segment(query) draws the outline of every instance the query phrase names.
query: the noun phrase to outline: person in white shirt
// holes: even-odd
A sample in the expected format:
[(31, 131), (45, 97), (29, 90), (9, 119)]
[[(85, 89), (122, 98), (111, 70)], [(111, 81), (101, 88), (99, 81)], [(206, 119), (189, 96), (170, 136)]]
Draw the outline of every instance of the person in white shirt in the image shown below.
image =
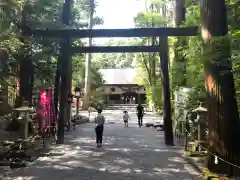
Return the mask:
[(94, 121), (96, 125), (95, 129), (96, 135), (96, 141), (97, 147), (102, 147), (102, 140), (104, 128), (105, 118), (101, 113), (102, 113), (102, 109), (98, 109), (97, 112), (98, 110), (98, 114), (95, 118)]
[(133, 98), (133, 104), (137, 103), (136, 102), (136, 98), (134, 96)]
[(126, 128), (127, 126), (128, 128), (128, 122), (130, 118), (127, 111), (122, 112), (124, 113), (123, 116), (123, 120)]
[(88, 116), (90, 119), (91, 113), (93, 111), (91, 106), (89, 106), (88, 111)]

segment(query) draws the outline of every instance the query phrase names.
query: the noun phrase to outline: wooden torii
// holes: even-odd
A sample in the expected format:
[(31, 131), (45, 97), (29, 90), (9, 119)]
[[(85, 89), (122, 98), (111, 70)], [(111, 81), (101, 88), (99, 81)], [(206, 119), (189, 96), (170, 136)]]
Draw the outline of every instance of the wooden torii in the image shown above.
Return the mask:
[[(163, 100), (164, 104), (163, 108), (164, 130), (165, 140), (165, 144), (172, 146), (173, 142), (172, 117), (171, 112), (170, 90), (169, 83), (169, 67), (168, 40), (168, 36), (194, 36), (198, 35), (198, 27), (185, 27), (177, 28), (165, 27), (163, 28), (143, 28), (121, 29), (73, 29), (57, 30), (43, 29), (29, 30), (25, 35), (37, 37), (43, 37), (56, 38), (61, 39), (61, 48), (60, 50), (62, 58), (61, 66), (64, 67), (64, 71), (61, 72), (60, 99), (60, 109), (58, 123), (58, 139), (57, 143), (61, 144), (64, 143), (64, 123), (66, 118), (69, 118), (66, 113), (68, 106), (68, 96), (70, 92), (66, 91), (68, 85), (69, 85), (71, 70), (69, 67), (72, 67), (72, 55), (76, 53), (107, 53), (130, 52), (156, 52), (160, 54), (161, 63), (160, 64), (162, 74), (163, 96)], [(109, 46), (73, 47), (72, 44), (72, 38), (88, 38), (90, 37), (94, 38), (109, 37), (159, 37), (159, 45), (145, 46)], [(71, 12), (73, 0), (65, 0), (63, 11), (63, 23), (69, 26), (71, 18)]]

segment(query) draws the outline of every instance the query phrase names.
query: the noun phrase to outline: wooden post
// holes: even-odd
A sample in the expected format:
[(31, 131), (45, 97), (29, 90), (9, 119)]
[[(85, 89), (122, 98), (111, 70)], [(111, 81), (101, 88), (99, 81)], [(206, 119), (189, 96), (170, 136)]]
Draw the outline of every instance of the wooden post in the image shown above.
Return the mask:
[[(69, 53), (69, 51), (68, 52), (68, 69), (67, 74), (68, 72), (67, 77), (67, 84), (68, 90), (67, 88), (68, 94), (69, 95), (73, 94), (72, 93), (72, 54)], [(68, 131), (72, 130), (71, 129), (71, 122), (72, 102), (68, 102), (67, 113), (67, 120), (66, 118), (68, 126), (66, 127), (68, 127)], [(71, 47), (71, 46), (69, 46), (69, 49), (70, 51)]]
[(26, 110), (26, 112), (24, 112), (24, 138), (27, 139), (28, 137), (28, 120), (29, 114)]
[(55, 76), (55, 80), (54, 91), (54, 103), (55, 113), (57, 116), (58, 112), (59, 96), (59, 90), (60, 80), (61, 64), (61, 52), (58, 56), (57, 64), (57, 68)]
[[(90, 102), (91, 84), (91, 67), (92, 55), (91, 53), (87, 53), (86, 55), (85, 68), (85, 82), (84, 91), (83, 104), (83, 108), (86, 109), (89, 107)], [(93, 18), (94, 12), (95, 0), (90, 0), (89, 9), (90, 7), (89, 12), (90, 10), (88, 25), (88, 29), (92, 29), (93, 27)], [(89, 37), (88, 40), (88, 46), (92, 46), (92, 37)]]
[[(72, 46), (72, 41), (69, 36), (69, 39), (71, 44), (69, 44), (66, 47), (68, 54), (67, 53), (68, 58), (68, 62), (67, 79), (67, 87), (68, 95), (71, 95), (72, 93), (72, 54), (71, 52)], [(66, 22), (63, 21), (64, 24), (69, 25), (71, 24), (72, 16), (72, 12), (73, 0), (68, 0), (67, 12), (65, 16), (66, 16)], [(72, 102), (69, 102), (68, 105), (67, 110), (67, 115), (66, 113), (67, 118), (68, 130), (69, 132), (71, 128), (71, 118), (72, 106)]]
[(188, 149), (188, 132), (190, 132), (190, 128), (189, 123), (191, 117), (188, 113), (187, 115), (184, 127), (185, 127), (186, 131), (185, 129), (185, 139), (184, 143), (185, 151), (189, 150)]
[[(70, 69), (72, 61), (72, 56), (71, 51), (72, 43), (71, 38), (68, 36), (63, 39), (61, 44), (63, 45), (60, 50), (61, 54), (61, 75), (60, 96), (60, 109), (58, 123), (57, 140), (57, 144), (63, 144), (64, 142), (64, 132), (65, 120), (69, 118), (70, 118), (70, 114), (68, 117), (68, 112), (67, 112), (69, 104), (68, 105), (69, 85), (70, 85), (69, 80), (71, 76), (71, 71)], [(63, 7), (62, 19), (64, 24), (68, 25), (70, 24), (71, 16), (71, 12), (73, 1), (74, 0), (65, 0)]]
[(164, 101), (163, 110), (164, 127), (165, 143), (165, 144), (169, 146), (173, 146), (173, 130), (172, 126), (171, 107), (170, 95), (169, 80), (168, 61), (169, 61), (168, 50), (168, 37), (166, 36), (162, 36), (164, 37), (160, 37), (160, 60), (162, 76), (163, 94), (163, 103)]
[(76, 114), (78, 117), (79, 113), (79, 109), (80, 101), (80, 97), (77, 97), (76, 106)]

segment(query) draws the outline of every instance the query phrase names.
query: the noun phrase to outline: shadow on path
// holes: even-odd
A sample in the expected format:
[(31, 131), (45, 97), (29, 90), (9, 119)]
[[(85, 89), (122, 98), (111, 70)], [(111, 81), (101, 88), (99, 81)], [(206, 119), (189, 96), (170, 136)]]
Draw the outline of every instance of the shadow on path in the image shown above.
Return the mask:
[(164, 144), (163, 132), (156, 131), (149, 128), (136, 128), (132, 126), (131, 128), (123, 128), (123, 126), (117, 123), (118, 124), (109, 124), (105, 125), (104, 140), (104, 148), (96, 148), (94, 133), (94, 124), (86, 124), (82, 125), (72, 132), (66, 135), (66, 144), (54, 147), (54, 150), (48, 156), (39, 158), (36, 163), (29, 167), (24, 169), (14, 170), (8, 179), (39, 180), (92, 180), (148, 180), (195, 180), (200, 179), (198, 174), (190, 165), (185, 162), (181, 156), (181, 149), (174, 147), (166, 147)]

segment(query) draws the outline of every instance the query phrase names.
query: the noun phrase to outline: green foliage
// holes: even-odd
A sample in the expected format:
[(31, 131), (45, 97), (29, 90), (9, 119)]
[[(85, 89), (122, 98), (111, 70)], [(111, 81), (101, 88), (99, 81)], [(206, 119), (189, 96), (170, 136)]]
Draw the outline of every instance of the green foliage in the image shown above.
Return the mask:
[[(188, 37), (188, 48), (185, 49), (184, 52), (187, 58), (187, 86), (194, 89), (190, 94), (188, 102), (187, 108), (192, 108), (197, 106), (200, 101), (204, 102), (206, 98), (206, 94), (204, 86), (203, 60), (201, 59), (202, 53), (202, 39), (199, 35), (199, 37)], [(239, 78), (240, 78), (239, 74), (240, 70), (240, 54), (239, 47), (240, 43), (239, 39), (240, 35), (239, 26), (240, 10), (239, 12), (240, 6), (240, 1), (236, 0), (228, 0), (228, 17), (230, 33), (231, 45), (232, 55), (231, 59), (233, 64), (233, 69), (235, 81), (235, 85), (237, 93), (237, 97), (238, 105), (240, 105), (240, 83)], [(187, 26), (200, 25), (200, 14), (199, 5), (189, 0), (187, 2), (187, 16), (185, 24)], [(217, 62), (218, 60), (218, 52), (214, 56)], [(207, 54), (209, 55), (213, 56), (213, 54)], [(219, 39), (218, 42), (223, 40)], [(209, 49), (211, 52), (213, 51)], [(229, 41), (229, 37), (228, 38)]]
[(228, 21), (230, 25), (231, 26), (229, 26), (231, 34), (231, 40), (232, 56), (233, 68), (235, 83), (236, 90), (237, 96), (238, 108), (240, 108), (240, 80), (239, 82), (240, 76), (240, 52), (239, 48), (240, 44), (240, 32), (239, 28), (240, 8), (240, 1), (238, 0), (227, 0), (229, 9), (228, 14), (229, 12)]
[[(85, 57), (80, 55), (76, 55), (78, 56), (73, 56), (73, 81), (75, 81), (76, 86), (83, 87), (84, 87), (85, 73), (85, 67), (84, 65), (85, 61)], [(94, 66), (96, 65), (92, 65), (91, 70), (91, 76), (92, 90), (94, 90), (100, 87), (104, 84), (102, 76), (98, 69)]]
[[(141, 53), (141, 55), (137, 55), (135, 61), (136, 59), (136, 65), (137, 65), (139, 69), (138, 73), (139, 73), (140, 80), (139, 82), (144, 85), (146, 90), (147, 96), (147, 101), (150, 108), (155, 111), (159, 111), (162, 107), (162, 91), (161, 74), (159, 73), (160, 61), (159, 55), (155, 53)], [(167, 25), (167, 21), (165, 17), (164, 17), (159, 13), (162, 9), (163, 2), (161, 1), (152, 1), (148, 11), (148, 8), (143, 12), (138, 13), (136, 17), (134, 19), (136, 28), (137, 27), (143, 28), (146, 27), (163, 27)], [(159, 43), (157, 39), (155, 38), (140, 38), (142, 39), (138, 40), (138, 45), (150, 45), (157, 44)]]
[[(187, 42), (187, 46), (183, 49), (181, 49), (182, 53), (185, 57), (187, 61), (186, 67), (187, 67), (186, 77), (187, 83), (187, 87), (192, 88), (192, 90), (188, 96), (187, 109), (190, 109), (198, 106), (200, 101), (201, 102), (205, 102), (206, 94), (204, 84), (204, 71), (203, 62), (201, 58), (202, 54), (202, 40), (201, 36), (198, 36), (194, 37), (190, 37), (186, 38)], [(200, 22), (200, 11), (199, 4), (196, 4), (192, 1), (187, 1), (188, 6), (187, 7), (187, 11), (185, 23), (185, 26), (195, 26), (199, 24)], [(172, 41), (173, 45), (174, 43), (174, 38)], [(174, 73), (178, 73), (176, 72), (171, 72)], [(172, 47), (174, 46), (169, 46)]]
[(163, 106), (162, 99), (162, 87), (160, 83), (159, 85), (153, 86), (151, 89), (152, 95), (151, 97), (154, 104), (154, 110), (157, 111), (162, 110), (162, 104)]
[[(102, 53), (98, 54), (93, 54), (93, 59), (92, 61), (95, 66), (101, 69), (104, 68), (126, 68), (133, 67), (134, 53)], [(119, 41), (110, 41), (105, 44), (107, 46), (122, 46), (126, 45), (127, 46), (132, 44), (132, 42), (130, 41), (125, 41), (121, 40)]]
[(162, 27), (167, 25), (167, 23), (166, 19), (161, 16), (158, 12), (141, 12), (134, 18), (135, 24), (135, 26), (140, 28), (144, 28), (154, 26)]
[[(28, 56), (33, 64), (35, 77), (34, 80), (34, 86), (37, 87), (53, 86), (54, 82), (57, 65), (57, 61), (59, 53), (59, 40), (48, 38), (39, 38), (25, 37), (22, 32), (28, 30), (28, 28), (37, 29), (35, 28), (46, 29), (44, 28), (53, 29), (78, 28), (86, 28), (88, 25), (89, 1), (85, 0), (80, 0), (74, 1), (74, 4), (72, 14), (72, 24), (68, 27), (62, 24), (62, 11), (64, 0), (38, 0), (34, 1), (26, 0), (2, 0), (0, 4), (0, 57), (1, 61), (0, 66), (0, 75), (1, 79), (0, 85), (5, 85), (6, 83), (10, 86), (16, 88), (16, 80), (19, 80), (20, 75), (19, 68), (20, 62), (22, 58)], [(79, 70), (74, 67), (83, 66), (83, 63), (73, 62), (73, 76), (77, 75)], [(103, 22), (102, 18), (94, 17), (94, 23), (99, 24)], [(73, 44), (83, 44), (82, 40), (74, 40)], [(95, 74), (96, 81), (99, 81), (99, 76)], [(97, 87), (102, 82), (100, 79), (99, 83), (95, 83)], [(84, 56), (79, 55), (80, 59)]]
[(193, 4), (189, 6), (187, 6), (186, 11), (187, 11), (185, 23), (186, 26), (195, 26), (200, 24), (200, 9), (199, 4)]
[[(91, 92), (90, 94), (92, 103), (100, 103), (102, 99), (103, 91), (102, 86), (103, 88), (104, 81), (102, 76), (95, 64), (92, 64), (91, 69), (91, 74), (90, 72), (91, 78)], [(79, 87), (84, 88), (85, 80), (85, 56), (77, 55), (75, 56), (73, 56), (73, 86), (75, 87)]]

